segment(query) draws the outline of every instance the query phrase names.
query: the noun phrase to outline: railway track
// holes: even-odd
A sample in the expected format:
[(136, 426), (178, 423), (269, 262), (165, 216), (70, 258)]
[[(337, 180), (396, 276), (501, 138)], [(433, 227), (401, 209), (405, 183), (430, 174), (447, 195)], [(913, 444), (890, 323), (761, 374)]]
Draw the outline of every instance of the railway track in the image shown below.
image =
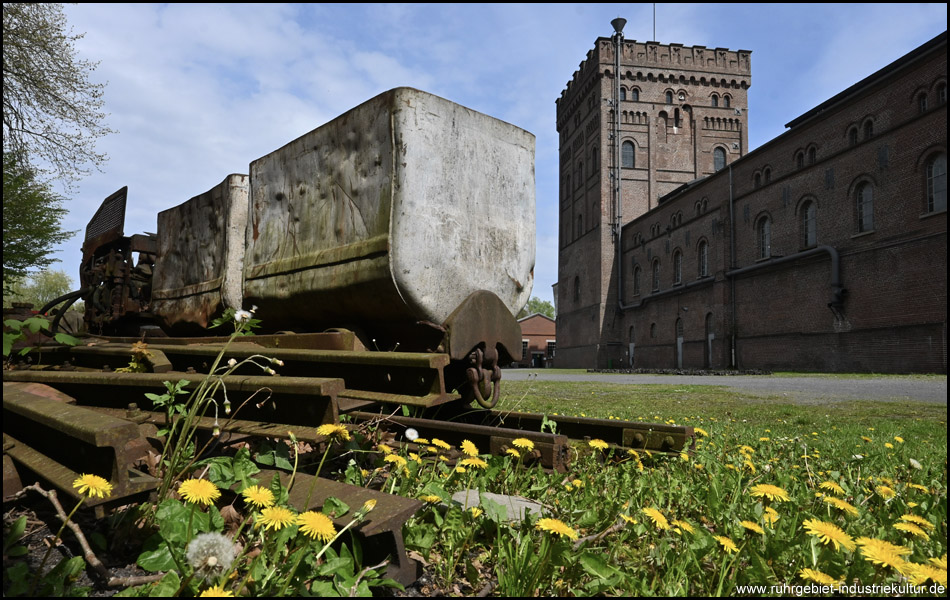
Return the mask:
[[(555, 432), (545, 430), (545, 415), (486, 409), (468, 404), (451, 386), (462, 377), (445, 354), (398, 352), (368, 352), (359, 350), (351, 333), (340, 331), (327, 334), (267, 335), (229, 345), (222, 359), (239, 361), (256, 355), (282, 361), (278, 377), (238, 370), (222, 378), (232, 405), (241, 408), (232, 420), (207, 415), (199, 419), (199, 428), (208, 433), (220, 428), (222, 446), (231, 441), (258, 438), (305, 440), (318, 447), (326, 440), (316, 432), (320, 425), (339, 422), (342, 414), (353, 428), (372, 422), (397, 444), (414, 445), (405, 432), (412, 427), (424, 438), (439, 438), (457, 447), (466, 439), (492, 454), (503, 455), (517, 437), (532, 440), (535, 450), (530, 458), (550, 470), (565, 472), (570, 468), (572, 443), (598, 438), (615, 447), (662, 452), (688, 452), (694, 440), (692, 428), (601, 419), (557, 416)], [(189, 381), (185, 389), (196, 387), (227, 342), (227, 338), (153, 338), (148, 341), (150, 373), (116, 372), (116, 367), (129, 362), (132, 339), (95, 337), (81, 347), (51, 346), (34, 353), (32, 366), (3, 372), (4, 497), (33, 480), (43, 480), (67, 495), (76, 496), (71, 484), (79, 474), (92, 471), (107, 478), (115, 488), (112, 497), (87, 502), (102, 513), (110, 506), (148, 498), (160, 483), (146, 469), (149, 440), (166, 421), (165, 410), (152, 406), (145, 393), (164, 394), (167, 382)], [(388, 575), (407, 585), (418, 576), (417, 566), (406, 556), (400, 527), (423, 503), (337, 482), (327, 482), (322, 487), (356, 502), (369, 493), (383, 502), (361, 530), (379, 554), (394, 556)], [(318, 497), (300, 511), (319, 507), (323, 501)]]

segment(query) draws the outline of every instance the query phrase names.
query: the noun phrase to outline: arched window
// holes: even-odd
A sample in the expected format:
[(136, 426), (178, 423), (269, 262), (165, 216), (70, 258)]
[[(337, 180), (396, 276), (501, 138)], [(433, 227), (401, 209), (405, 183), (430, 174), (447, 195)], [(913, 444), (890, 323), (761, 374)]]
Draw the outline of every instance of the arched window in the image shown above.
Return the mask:
[(921, 114), (926, 111), (928, 107), (927, 98), (927, 93), (921, 93), (918, 97), (918, 109)]
[(620, 87), (620, 91), (619, 92), (621, 101), (626, 101), (627, 99), (626, 88), (622, 87)]
[(573, 297), (575, 302), (580, 302), (580, 283), (579, 276), (575, 276), (574, 281)]
[(714, 107), (718, 107), (719, 105), (719, 98), (717, 94), (713, 94), (711, 98), (711, 106)]
[(673, 95), (672, 91), (667, 91), (665, 95), (665, 98), (666, 104), (672, 104), (673, 102)]
[(848, 137), (849, 145), (852, 146), (856, 145), (858, 142), (858, 131), (856, 127), (852, 127), (848, 132)]
[(796, 167), (800, 169), (804, 167), (804, 153), (800, 151), (796, 153), (795, 161), (796, 159)]
[(635, 148), (633, 143), (629, 141), (625, 141), (622, 145), (621, 158), (621, 163), (623, 168), (635, 168)]
[(817, 208), (814, 201), (809, 200), (804, 203), (800, 209), (801, 239), (801, 246), (804, 248), (809, 248), (817, 245), (817, 231), (816, 216)]
[(655, 323), (651, 323), (650, 328), (650, 337), (655, 339), (656, 335), (656, 325)]
[(660, 278), (659, 272), (660, 270), (659, 261), (654, 259), (652, 266), (652, 291), (658, 291), (660, 286), (659, 278)]
[(723, 101), (724, 107), (728, 108), (731, 107), (731, 100), (730, 96), (726, 95), (723, 96)]
[(938, 104), (945, 104), (947, 100), (946, 97), (946, 83), (942, 83), (937, 86), (936, 90), (937, 96), (937, 100)]
[(815, 164), (816, 160), (816, 148), (811, 146), (808, 150), (808, 164), (811, 165)]
[(582, 215), (578, 215), (577, 220), (577, 236), (578, 238), (582, 236), (584, 232), (583, 227), (583, 217)]
[(708, 243), (705, 241), (701, 241), (698, 247), (698, 275), (700, 278), (708, 276)]
[(641, 270), (639, 265), (634, 265), (633, 274), (633, 295), (640, 295), (641, 283)]
[(927, 208), (928, 212), (935, 212), (947, 209), (947, 157), (945, 153), (940, 153), (927, 162), (926, 171), (927, 203)]
[(726, 154), (724, 149), (718, 147), (713, 150), (714, 164), (714, 171), (718, 171), (722, 169), (726, 166)]
[(866, 140), (870, 139), (873, 135), (873, 121), (869, 120), (865, 122), (863, 129), (864, 129), (864, 139)]
[(674, 285), (678, 285), (682, 283), (682, 254), (679, 250), (675, 250), (673, 256), (673, 264), (674, 274), (673, 281)]
[(761, 185), (761, 176), (757, 171), (754, 176), (754, 188), (758, 189)]
[(769, 184), (771, 180), (771, 169), (767, 167), (764, 171), (764, 182), (765, 184)]
[(855, 197), (857, 221), (857, 228), (859, 232), (867, 232), (873, 230), (873, 191), (870, 183), (860, 183), (855, 192)]
[(757, 252), (758, 258), (767, 258), (771, 256), (771, 224), (768, 216), (762, 216), (756, 224), (757, 244)]

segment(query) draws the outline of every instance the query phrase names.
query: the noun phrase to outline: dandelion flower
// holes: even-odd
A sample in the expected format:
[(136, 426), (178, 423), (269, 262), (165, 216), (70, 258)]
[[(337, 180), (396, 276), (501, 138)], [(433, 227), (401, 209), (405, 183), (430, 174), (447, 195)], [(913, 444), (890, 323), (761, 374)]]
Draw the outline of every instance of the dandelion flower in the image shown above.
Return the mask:
[(407, 464), (406, 459), (396, 454), (387, 454), (383, 460), (387, 462), (391, 463), (395, 465), (399, 468), (404, 468)]
[(208, 505), (221, 496), (221, 492), (214, 483), (203, 479), (190, 479), (183, 482), (180, 486), (178, 492), (188, 503)]
[(356, 519), (363, 519), (370, 512), (376, 507), (377, 501), (376, 499), (370, 499), (365, 501), (363, 505), (356, 515)]
[(694, 428), (694, 433), (702, 437), (707, 437), (710, 435), (704, 429), (697, 427)]
[(216, 578), (228, 570), (236, 557), (236, 553), (233, 542), (227, 537), (219, 533), (204, 533), (197, 535), (186, 547), (186, 559), (195, 571), (196, 575), (208, 581)]
[(890, 487), (886, 485), (880, 485), (875, 487), (875, 491), (879, 495), (886, 500), (890, 500), (896, 496), (896, 492)]
[(838, 483), (831, 481), (825, 481), (819, 484), (819, 488), (825, 490), (829, 491), (837, 495), (841, 496), (845, 495), (845, 491)]
[(481, 459), (476, 457), (470, 457), (460, 461), (462, 465), (472, 467), (480, 470), (484, 470), (488, 467), (488, 463)]
[(317, 427), (317, 434), (323, 436), (336, 440), (349, 441), (351, 438), (349, 432), (345, 426), (341, 424), (325, 424)]
[(842, 546), (849, 551), (853, 551), (855, 546), (854, 540), (842, 530), (832, 523), (825, 522), (814, 519), (803, 521), (803, 526), (809, 534), (815, 536), (824, 544), (834, 544), (835, 550), (839, 550)]
[(378, 445), (377, 443), (377, 449), (385, 454), (390, 454), (394, 453), (394, 450), (389, 446), (383, 443), (379, 443)]
[(947, 553), (945, 552), (943, 556), (939, 558), (933, 558), (927, 559), (930, 563), (938, 568), (942, 569), (947, 572)]
[(277, 532), (284, 527), (293, 524), (296, 520), (295, 516), (288, 508), (277, 506), (272, 506), (263, 509), (258, 518), (258, 524), (262, 526), (266, 529), (273, 529)]
[(626, 522), (632, 524), (637, 524), (638, 522), (637, 520), (632, 517), (629, 516), (621, 513), (620, 517)]
[(742, 520), (740, 524), (747, 530), (751, 531), (758, 534), (764, 534), (764, 531), (761, 526), (754, 522), (746, 520)]
[(832, 585), (837, 585), (841, 582), (820, 571), (804, 568), (799, 572), (799, 576), (803, 579), (812, 581), (821, 585), (831, 586)]
[(221, 586), (215, 585), (201, 592), (200, 597), (235, 597), (234, 593), (228, 590), (223, 589)]
[(433, 504), (437, 504), (441, 501), (441, 497), (433, 494), (428, 494), (430, 495), (425, 495), (420, 497), (419, 499), (427, 503)]
[(894, 528), (905, 532), (925, 540), (929, 540), (930, 536), (922, 529), (918, 526), (912, 523), (902, 522), (894, 524)]
[(245, 501), (260, 508), (271, 506), (275, 503), (275, 498), (273, 492), (269, 489), (256, 485), (245, 488), (241, 493), (244, 497)]
[(751, 447), (747, 445), (744, 445), (740, 446), (739, 451), (741, 454), (748, 455), (754, 454), (755, 450)]
[(520, 458), (520, 454), (519, 451), (513, 448), (509, 448), (505, 450), (507, 454), (515, 458)]
[(609, 448), (609, 446), (605, 441), (598, 439), (593, 439), (588, 441), (588, 445), (593, 448), (600, 450), (605, 450)]
[(319, 539), (325, 543), (327, 543), (335, 537), (337, 532), (331, 519), (324, 513), (312, 511), (308, 511), (299, 515), (296, 522), (300, 527), (300, 531), (312, 539)]
[(512, 443), (515, 447), (527, 452), (534, 450), (534, 443), (530, 440), (526, 438), (517, 438), (512, 441)]
[(904, 439), (903, 438), (899, 436), (895, 436), (894, 439), (896, 441), (899, 443), (904, 443)]
[(715, 538), (727, 553), (737, 553), (738, 549), (735, 543), (729, 537), (723, 536), (714, 536)]
[(83, 474), (73, 482), (73, 487), (78, 489), (79, 493), (87, 495), (87, 497), (92, 497), (105, 498), (112, 495), (112, 484), (102, 477), (94, 474)]
[(920, 586), (924, 584), (929, 580), (942, 586), (947, 588), (947, 570), (923, 564), (905, 563), (909, 581), (913, 586)]
[(418, 437), (412, 441), (415, 443), (419, 445), (428, 445), (430, 444), (429, 440), (425, 438)]
[(651, 518), (658, 529), (662, 530), (666, 530), (670, 528), (669, 522), (662, 512), (655, 508), (650, 507), (642, 509), (642, 512)]
[(895, 545), (880, 539), (861, 537), (855, 541), (860, 547), (860, 552), (866, 560), (875, 564), (890, 567), (902, 573), (906, 570), (908, 564), (903, 557), (911, 553), (911, 549), (901, 546)]
[(924, 518), (917, 515), (905, 514), (898, 519), (901, 521), (910, 522), (918, 525), (930, 531), (934, 531), (935, 527), (931, 522)]
[(449, 450), (453, 447), (451, 445), (437, 438), (433, 438), (431, 441), (433, 446), (435, 446), (444, 450)]
[(458, 465), (455, 468), (455, 472), (460, 474), (464, 474), (468, 472), (467, 471), (465, 467)]
[(542, 530), (575, 540), (578, 538), (578, 533), (573, 529), (561, 521), (553, 518), (541, 518), (536, 525), (536, 529)]
[(924, 493), (928, 493), (929, 495), (930, 491), (929, 488), (926, 487), (919, 484), (913, 483), (908, 483), (907, 482), (906, 487), (911, 488)]
[(695, 533), (695, 529), (689, 522), (682, 520), (673, 520), (671, 523), (672, 526), (683, 530), (689, 533)]
[(790, 500), (788, 493), (783, 488), (768, 484), (761, 484), (753, 486), (750, 490), (750, 492), (753, 497), (765, 497), (772, 501), (777, 501), (781, 502)]
[(469, 510), (472, 516), (472, 518), (477, 518), (482, 515), (484, 511), (480, 508), (476, 507), (471, 507)]
[(841, 499), (829, 496), (822, 497), (823, 502), (840, 510), (852, 516), (858, 516), (859, 512), (857, 508), (849, 503)]
[(461, 451), (465, 454), (470, 457), (477, 457), (479, 453), (477, 448), (474, 443), (467, 439), (462, 441), (461, 446)]

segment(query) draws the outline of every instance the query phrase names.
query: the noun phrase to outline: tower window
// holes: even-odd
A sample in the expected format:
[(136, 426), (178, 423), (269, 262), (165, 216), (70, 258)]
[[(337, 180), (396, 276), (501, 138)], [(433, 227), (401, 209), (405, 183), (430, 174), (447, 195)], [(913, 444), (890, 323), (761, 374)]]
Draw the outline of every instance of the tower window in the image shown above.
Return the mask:
[(873, 230), (873, 192), (870, 183), (863, 183), (858, 186), (855, 195), (857, 218), (858, 232), (867, 232)]
[(665, 97), (666, 100), (666, 104), (672, 104), (673, 102), (673, 95), (672, 91), (667, 91)]
[(713, 152), (714, 162), (714, 171), (718, 171), (722, 169), (726, 166), (726, 154), (724, 149), (716, 147)]
[(627, 93), (626, 88), (622, 87), (620, 87), (619, 95), (621, 101), (626, 101), (627, 99)]
[(713, 94), (711, 98), (711, 106), (714, 107), (718, 107), (719, 105), (719, 99), (718, 95), (714, 94)]
[(622, 145), (621, 158), (621, 164), (623, 168), (635, 168), (635, 148), (633, 143), (629, 141), (625, 141)]
[(728, 108), (731, 107), (731, 101), (730, 96), (726, 95), (723, 96), (723, 101), (724, 107)]
[(947, 204), (947, 158), (945, 153), (940, 153), (928, 162), (926, 167), (927, 203), (927, 208), (928, 212), (933, 212), (946, 210)]

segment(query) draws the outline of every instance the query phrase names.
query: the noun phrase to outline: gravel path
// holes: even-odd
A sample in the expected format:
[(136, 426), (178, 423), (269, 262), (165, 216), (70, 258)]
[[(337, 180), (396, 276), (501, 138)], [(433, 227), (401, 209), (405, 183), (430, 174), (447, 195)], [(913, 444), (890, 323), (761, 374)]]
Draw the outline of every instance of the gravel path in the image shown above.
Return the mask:
[(821, 403), (852, 400), (874, 400), (899, 402), (918, 401), (947, 404), (947, 377), (900, 377), (894, 376), (845, 378), (841, 377), (822, 377), (742, 376), (646, 375), (583, 373), (567, 373), (534, 369), (504, 369), (503, 380), (520, 381), (536, 376), (538, 381), (584, 381), (626, 384), (703, 385), (720, 386), (740, 390), (745, 393), (764, 396), (785, 396), (791, 401), (801, 403)]

